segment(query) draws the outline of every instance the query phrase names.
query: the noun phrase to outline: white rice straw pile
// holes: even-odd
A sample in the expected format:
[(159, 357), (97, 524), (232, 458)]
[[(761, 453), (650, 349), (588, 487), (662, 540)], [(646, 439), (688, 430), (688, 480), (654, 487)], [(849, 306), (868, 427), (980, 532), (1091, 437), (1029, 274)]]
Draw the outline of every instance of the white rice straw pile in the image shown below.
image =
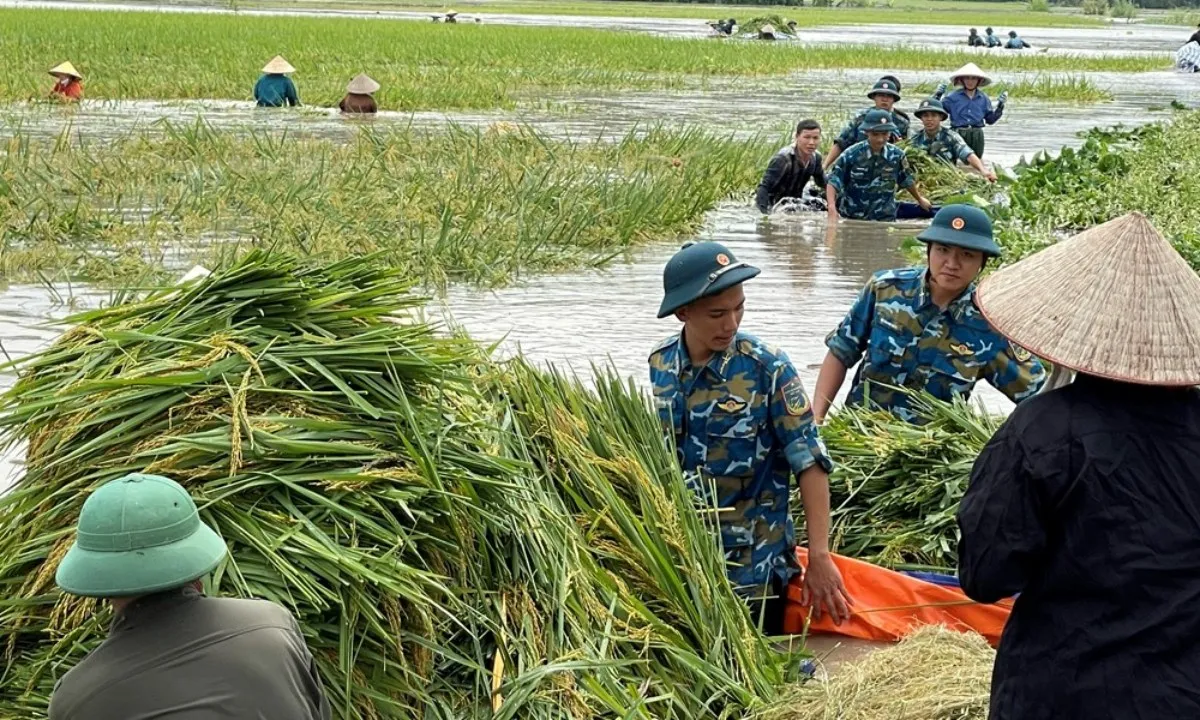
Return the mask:
[(839, 665), (827, 682), (812, 681), (793, 687), (779, 703), (760, 716), (762, 720), (985, 720), (987, 716), (991, 674), (995, 653), (981, 635), (962, 633), (942, 627), (924, 627), (894, 646), (873, 652), (858, 661)]

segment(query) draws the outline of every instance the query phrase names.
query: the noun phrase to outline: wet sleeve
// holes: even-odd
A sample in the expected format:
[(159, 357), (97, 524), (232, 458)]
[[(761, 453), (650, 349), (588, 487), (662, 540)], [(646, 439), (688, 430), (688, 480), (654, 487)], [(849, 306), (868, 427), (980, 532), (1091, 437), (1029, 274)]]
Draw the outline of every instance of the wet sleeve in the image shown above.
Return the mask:
[(814, 421), (809, 398), (793, 365), (784, 353), (780, 352), (774, 364), (771, 380), (771, 399), (768, 409), (769, 420), (775, 440), (783, 447), (785, 456), (793, 473), (798, 474), (815, 465), (822, 467), (826, 472), (831, 472), (833, 467)]
[(1015, 347), (1005, 339), (999, 337), (997, 341), (1003, 344), (1003, 349), (995, 355), (986, 369), (986, 378), (988, 382), (1014, 402), (1018, 403), (1037, 394), (1046, 380), (1047, 374), (1044, 366), (1038, 358), (1021, 348)]
[(826, 337), (826, 345), (832, 354), (849, 369), (857, 364), (866, 350), (874, 319), (874, 310), (876, 300), (874, 282), (870, 280), (864, 287), (856, 301), (837, 328)]
[(994, 124), (1003, 116), (1004, 106), (1002, 105), (993, 106), (990, 98), (984, 95), (987, 107), (987, 111), (984, 116), (984, 120), (988, 126)]
[(1037, 568), (1038, 558), (1044, 551), (1047, 540), (1041, 499), (1022, 444), (1011, 417), (987, 445), (974, 464), (968, 489), (960, 505), (957, 518), (961, 537), (959, 547), (959, 572), (962, 589), (971, 598), (980, 602), (991, 603), (1022, 592)]
[(299, 106), (300, 104), (296, 87), (293, 81), (289, 78), (287, 78), (286, 95), (287, 102), (292, 106)]
[(756, 205), (761, 213), (766, 214), (770, 212), (771, 206), (771, 192), (776, 186), (786, 167), (786, 157), (777, 154), (771, 160), (761, 180), (756, 193)]
[(897, 173), (897, 185), (901, 188), (910, 188), (915, 185), (916, 179), (913, 173), (905, 151), (901, 150), (901, 156)]

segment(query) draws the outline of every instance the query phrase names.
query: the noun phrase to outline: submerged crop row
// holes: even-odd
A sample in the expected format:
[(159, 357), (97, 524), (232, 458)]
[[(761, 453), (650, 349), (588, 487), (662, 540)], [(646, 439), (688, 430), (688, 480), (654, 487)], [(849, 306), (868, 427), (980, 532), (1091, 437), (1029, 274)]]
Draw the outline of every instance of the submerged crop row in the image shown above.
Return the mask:
[[(775, 75), (804, 70), (875, 67), (897, 70), (952, 70), (980, 56), (965, 50), (936, 51), (910, 47), (889, 48), (884, 59), (878, 45), (806, 46), (800, 43), (766, 43), (659, 37), (641, 33), (583, 29), (462, 24), (458, 25), (338, 18), (250, 17), (10, 9), (0, 16), (0, 64), (7, 70), (0, 78), (0, 99), (17, 100), (43, 96), (48, 89), (46, 69), (68, 57), (84, 73), (87, 97), (111, 99), (249, 98), (259, 68), (273, 55), (282, 53), (295, 67), (302, 102), (334, 106), (351, 77), (365, 71), (383, 85), (377, 96), (381, 107), (404, 110), (512, 107), (522, 100), (536, 101), (549, 92), (628, 88), (668, 88), (710, 80)], [(1012, 53), (987, 57), (988, 71), (1147, 71), (1170, 67), (1170, 57), (1079, 57)]]
[(653, 129), (612, 142), (554, 142), (524, 127), (364, 130), (347, 140), (305, 139), (290, 135), (221, 133), (199, 123), (182, 127), (164, 124), (107, 142), (38, 138), (18, 132), (0, 151), (0, 271), (5, 277), (60, 276), (118, 282), (164, 266), (212, 263), (254, 247), (271, 246), (331, 259), (379, 251), (388, 262), (434, 284), (457, 280), (498, 286), (530, 272), (547, 272), (601, 263), (643, 242), (694, 230), (717, 201), (752, 186), (775, 143), (758, 139), (736, 140), (694, 130)]

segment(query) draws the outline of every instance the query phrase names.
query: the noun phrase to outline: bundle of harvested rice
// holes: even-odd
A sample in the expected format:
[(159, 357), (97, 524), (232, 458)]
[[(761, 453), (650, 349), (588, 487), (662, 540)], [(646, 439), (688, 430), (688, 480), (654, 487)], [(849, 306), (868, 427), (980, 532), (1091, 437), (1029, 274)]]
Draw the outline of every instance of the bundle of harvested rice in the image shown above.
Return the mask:
[[(967, 202), (977, 204), (987, 204), (994, 193), (986, 180), (977, 174), (966, 172), (953, 165), (933, 157), (923, 150), (913, 148), (906, 142), (899, 145), (905, 149), (910, 167), (920, 186), (922, 193), (934, 204), (946, 204), (956, 202)], [(905, 200), (909, 199), (907, 191), (897, 188), (897, 197)]]
[(759, 720), (985, 720), (987, 716), (991, 673), (995, 653), (981, 636), (927, 625), (894, 646), (876, 651), (857, 661), (840, 665), (828, 681), (797, 685), (769, 710), (755, 716)]
[(697, 513), (645, 400), (626, 385), (602, 376), (598, 391), (522, 366), (496, 367), (475, 344), (410, 318), (422, 301), (409, 295), (404, 274), (367, 257), (322, 267), (256, 253), (205, 279), (66, 320), (71, 328), (49, 348), (19, 363), (20, 379), (0, 402), (0, 425), (6, 444), (28, 443), (26, 473), (0, 504), (0, 649), (5, 655), (0, 718), (43, 717), (54, 682), (104, 636), (109, 612), (98, 602), (60, 595), (52, 582), (83, 500), (98, 485), (132, 470), (156, 472), (178, 479), (196, 497), (203, 517), (228, 543), (231, 555), (215, 572), (210, 592), (273, 599), (297, 613), (339, 718), (445, 718), (727, 718), (759, 706), (784, 679), (786, 660), (766, 646), (723, 576), (723, 561), (704, 513)]

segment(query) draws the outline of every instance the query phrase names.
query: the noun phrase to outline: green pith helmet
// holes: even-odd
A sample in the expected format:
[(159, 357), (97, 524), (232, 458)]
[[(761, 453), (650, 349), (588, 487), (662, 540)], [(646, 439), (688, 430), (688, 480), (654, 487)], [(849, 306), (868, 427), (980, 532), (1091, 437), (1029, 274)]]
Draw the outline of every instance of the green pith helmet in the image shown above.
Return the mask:
[(899, 133), (898, 129), (893, 120), (892, 113), (886, 110), (876, 109), (868, 112), (863, 116), (862, 127), (865, 132), (884, 131), (891, 133)]
[(987, 28), (986, 29), (986, 33), (990, 35), (993, 34), (994, 34), (994, 32), (993, 28), (989, 27)]
[(963, 204), (946, 205), (937, 212), (929, 227), (917, 236), (917, 239), (926, 243), (936, 243), (978, 251), (989, 257), (999, 257), (1002, 251), (995, 241), (991, 222), (986, 213), (974, 206)]
[(663, 275), (664, 297), (658, 313), (658, 318), (665, 318), (685, 306), (701, 298), (715, 295), (756, 276), (760, 273), (759, 269), (737, 260), (731, 251), (720, 243), (707, 241), (686, 245), (671, 258), (664, 268)]
[(924, 114), (931, 113), (935, 113), (940, 114), (943, 120), (947, 119), (949, 116), (945, 110), (943, 104), (939, 99), (931, 97), (923, 100), (914, 112), (914, 115), (919, 118)]
[(898, 82), (890, 77), (884, 77), (877, 81), (871, 90), (867, 93), (867, 97), (872, 99), (879, 94), (884, 94), (892, 96), (897, 100), (901, 99)]
[(134, 473), (102, 485), (86, 500), (80, 513), (75, 541), (56, 570), (56, 584), (67, 593), (89, 597), (127, 597), (147, 594), (181, 586), (204, 576), (217, 567), (227, 552), (226, 543), (210, 528), (201, 522), (194, 502), (182, 486), (164, 477)]
[(879, 79), (880, 81), (887, 80), (893, 83), (897, 92), (902, 92), (902, 87), (901, 82), (897, 76), (889, 74), (884, 74)]
[(1013, 38), (1017, 37), (1017, 35), (1016, 31), (1014, 31), (1010, 30), (1008, 34), (1009, 38)]

